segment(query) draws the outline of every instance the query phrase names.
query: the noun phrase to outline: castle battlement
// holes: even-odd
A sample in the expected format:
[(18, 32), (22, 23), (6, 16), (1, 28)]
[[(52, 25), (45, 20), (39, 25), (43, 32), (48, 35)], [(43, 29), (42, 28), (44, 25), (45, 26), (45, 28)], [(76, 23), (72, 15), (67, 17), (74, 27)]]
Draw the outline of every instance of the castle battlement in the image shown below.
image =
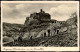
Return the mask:
[(45, 20), (43, 21), (47, 20), (50, 20), (51, 18), (50, 14), (48, 13), (44, 13), (46, 12), (41, 9), (40, 12), (37, 13), (37, 12), (31, 14), (30, 17), (30, 18), (37, 19), (42, 21)]

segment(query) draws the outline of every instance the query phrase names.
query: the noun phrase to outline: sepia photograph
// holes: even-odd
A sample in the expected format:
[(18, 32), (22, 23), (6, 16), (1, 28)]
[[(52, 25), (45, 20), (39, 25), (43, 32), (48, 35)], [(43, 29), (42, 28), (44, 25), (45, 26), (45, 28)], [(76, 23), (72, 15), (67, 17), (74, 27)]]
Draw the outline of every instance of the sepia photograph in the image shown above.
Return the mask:
[[(64, 48), (65, 47), (65, 49), (64, 49), (65, 51), (67, 46), (68, 50), (74, 50), (75, 47), (76, 48), (78, 48), (78, 49), (75, 49), (75, 52), (77, 50), (79, 49), (79, 9), (79, 2), (49, 2), (51, 1), (43, 2), (16, 2), (17, 1), (13, 2), (9, 2), (5, 1), (1, 3), (1, 33), (2, 31), (1, 36), (1, 42), (2, 50), (8, 50), (7, 46), (8, 47), (9, 47), (9, 51), (10, 50), (17, 50), (16, 48), (28, 47), (31, 48), (28, 50), (37, 50), (37, 46), (38, 47), (41, 47), (40, 50), (45, 50), (47, 48), (49, 51), (48, 47), (53, 49), (50, 50), (50, 51), (54, 49), (58, 48), (58, 51), (60, 47)], [(73, 48), (73, 49), (71, 49), (69, 48)], [(36, 47), (36, 48), (32, 48), (35, 47)], [(10, 48), (12, 48), (14, 49), (11, 49)], [(16, 47), (14, 48), (13, 47), (14, 47)]]

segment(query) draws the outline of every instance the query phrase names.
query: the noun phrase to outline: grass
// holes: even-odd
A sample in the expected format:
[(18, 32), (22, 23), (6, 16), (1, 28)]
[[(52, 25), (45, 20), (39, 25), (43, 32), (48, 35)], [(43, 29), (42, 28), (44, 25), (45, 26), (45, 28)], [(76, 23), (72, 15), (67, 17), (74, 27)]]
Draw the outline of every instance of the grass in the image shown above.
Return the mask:
[[(21, 42), (17, 41), (6, 44), (3, 46), (24, 46), (22, 47), (29, 46), (29, 47), (38, 46), (49, 47), (53, 46), (51, 47), (73, 47), (77, 46), (77, 35), (73, 36), (71, 35), (73, 34), (68, 33), (70, 34), (66, 33), (68, 34), (65, 33), (64, 34), (60, 34), (48, 37), (42, 37), (30, 40), (24, 40)], [(71, 36), (72, 36), (72, 37), (71, 38)], [(75, 39), (74, 40), (74, 38), (75, 38)]]

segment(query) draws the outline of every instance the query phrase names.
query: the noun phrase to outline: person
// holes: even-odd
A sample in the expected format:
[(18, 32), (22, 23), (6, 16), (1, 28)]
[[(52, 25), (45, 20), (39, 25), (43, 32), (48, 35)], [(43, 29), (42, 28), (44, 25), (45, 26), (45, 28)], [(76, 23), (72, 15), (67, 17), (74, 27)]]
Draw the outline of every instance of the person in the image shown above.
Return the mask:
[(48, 30), (48, 38), (50, 35), (50, 30)]
[(57, 29), (57, 35), (59, 33), (59, 29)]
[(30, 36), (30, 40), (32, 40), (32, 36)]
[(20, 42), (22, 42), (22, 37), (19, 37), (18, 40)]
[(44, 34), (44, 37), (46, 37), (46, 31)]

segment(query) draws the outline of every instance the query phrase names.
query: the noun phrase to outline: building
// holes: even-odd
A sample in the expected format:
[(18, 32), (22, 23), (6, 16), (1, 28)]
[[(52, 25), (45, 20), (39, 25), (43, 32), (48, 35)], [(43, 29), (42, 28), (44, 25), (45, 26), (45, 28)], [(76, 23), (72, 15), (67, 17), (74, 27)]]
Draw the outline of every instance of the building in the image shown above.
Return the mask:
[(50, 21), (51, 19), (51, 18), (50, 14), (46, 13), (44, 13), (46, 12), (41, 9), (39, 13), (36, 12), (31, 14), (30, 17), (30, 18), (37, 19), (41, 21)]

